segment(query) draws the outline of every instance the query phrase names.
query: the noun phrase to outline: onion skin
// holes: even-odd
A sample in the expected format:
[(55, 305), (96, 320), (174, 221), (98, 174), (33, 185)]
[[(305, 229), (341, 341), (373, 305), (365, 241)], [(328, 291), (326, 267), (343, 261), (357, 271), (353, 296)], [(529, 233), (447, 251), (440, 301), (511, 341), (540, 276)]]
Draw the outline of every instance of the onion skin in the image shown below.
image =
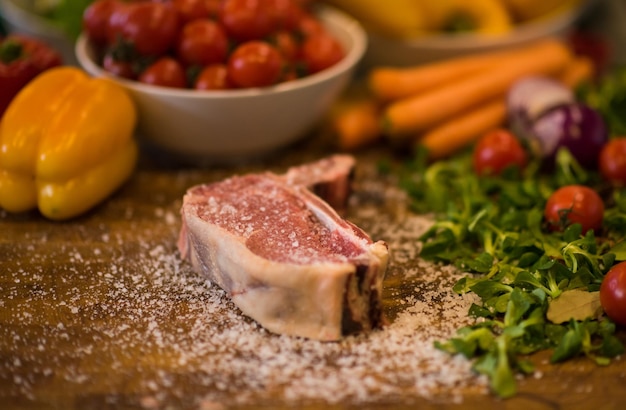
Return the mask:
[(578, 162), (585, 168), (591, 168), (596, 167), (599, 153), (608, 140), (608, 129), (604, 120), (598, 111), (582, 103), (573, 103), (559, 106), (548, 111), (538, 118), (532, 125), (530, 145), (534, 147), (538, 152), (536, 152), (543, 160), (549, 164), (553, 163), (557, 152), (561, 147), (567, 148)]
[(534, 122), (546, 112), (558, 106), (574, 103), (576, 101), (574, 93), (567, 87), (563, 84), (551, 78), (539, 76), (528, 76), (517, 81), (512, 85), (507, 94), (507, 112), (510, 129), (517, 135), (523, 139), (531, 138), (532, 134), (532, 127)]

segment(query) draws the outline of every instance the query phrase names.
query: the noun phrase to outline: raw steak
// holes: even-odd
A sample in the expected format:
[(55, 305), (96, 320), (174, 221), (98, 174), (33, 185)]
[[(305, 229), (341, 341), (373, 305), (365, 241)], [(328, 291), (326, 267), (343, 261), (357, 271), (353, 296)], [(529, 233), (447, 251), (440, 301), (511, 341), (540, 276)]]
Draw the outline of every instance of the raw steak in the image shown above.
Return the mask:
[[(269, 173), (234, 176), (220, 182), (196, 186), (189, 189), (184, 197), (181, 211), (183, 223), (178, 244), (182, 257), (188, 259), (194, 268), (203, 273), (229, 293), (234, 303), (247, 315), (272, 332), (323, 340), (336, 340), (347, 334), (372, 330), (384, 324), (381, 302), (382, 283), (388, 260), (388, 247), (383, 241), (373, 242), (365, 232), (343, 218), (325, 201), (306, 187), (325, 185), (337, 201), (339, 187), (345, 187), (354, 162), (342, 161), (351, 157), (339, 156), (291, 169), (284, 175)], [(314, 167), (320, 167), (317, 172), (312, 172)]]

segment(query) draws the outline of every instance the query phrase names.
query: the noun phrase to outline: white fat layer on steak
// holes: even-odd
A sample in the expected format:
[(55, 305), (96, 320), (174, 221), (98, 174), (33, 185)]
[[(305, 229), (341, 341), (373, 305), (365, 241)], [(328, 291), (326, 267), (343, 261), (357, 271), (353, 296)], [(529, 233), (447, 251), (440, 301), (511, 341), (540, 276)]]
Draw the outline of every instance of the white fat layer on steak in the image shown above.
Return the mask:
[(179, 243), (182, 256), (189, 259), (192, 265), (229, 293), (233, 301), (243, 312), (272, 332), (325, 340), (337, 340), (344, 334), (356, 331), (368, 331), (381, 326), (384, 322), (381, 305), (382, 283), (388, 260), (388, 247), (383, 241), (373, 242), (362, 230), (340, 217), (334, 209), (304, 186), (288, 184), (281, 176), (265, 173), (231, 177), (221, 182), (193, 187), (184, 196), (182, 209), (183, 223)]

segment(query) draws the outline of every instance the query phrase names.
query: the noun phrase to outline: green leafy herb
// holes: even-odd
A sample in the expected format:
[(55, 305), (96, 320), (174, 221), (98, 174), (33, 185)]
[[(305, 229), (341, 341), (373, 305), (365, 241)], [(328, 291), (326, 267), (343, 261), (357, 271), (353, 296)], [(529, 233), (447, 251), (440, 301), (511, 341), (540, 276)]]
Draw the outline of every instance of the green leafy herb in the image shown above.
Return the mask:
[(82, 17), (84, 11), (93, 0), (31, 0), (27, 3), (32, 3), (32, 8), (34, 12), (45, 18), (71, 38), (76, 39), (82, 30)]
[(613, 135), (626, 135), (626, 119), (623, 114), (626, 110), (626, 67), (618, 67), (608, 74), (603, 76), (601, 80), (595, 83), (590, 83), (586, 84), (578, 90), (578, 97), (597, 110), (601, 113)]
[(529, 355), (541, 350), (552, 350), (552, 363), (579, 356), (585, 356), (602, 365), (625, 350), (615, 334), (615, 326), (598, 313), (597, 291), (605, 273), (617, 261), (626, 260), (626, 245), (622, 240), (626, 232), (626, 193), (618, 191), (609, 194), (603, 231), (597, 235), (592, 230), (583, 235), (580, 224), (573, 224), (561, 232), (552, 232), (543, 221), (543, 209), (550, 194), (559, 187), (568, 184), (595, 185), (599, 180), (598, 175), (581, 167), (567, 150), (562, 150), (557, 155), (555, 169), (547, 175), (537, 163), (532, 163), (522, 172), (514, 169), (497, 177), (480, 177), (472, 173), (470, 153), (450, 160), (428, 164), (424, 155), (418, 155), (399, 169), (400, 185), (410, 196), (412, 209), (417, 212), (434, 214), (435, 222), (421, 237), (422, 246), (421, 257), (433, 261), (452, 264), (468, 274), (454, 285), (453, 290), (458, 293), (474, 292), (480, 299), (481, 303), (472, 305), (468, 314), (479, 319), (476, 324), (459, 329), (456, 336), (435, 346), (451, 354), (461, 354), (474, 360), (474, 370), (488, 376), (493, 391), (501, 397), (510, 397), (516, 393), (516, 373), (527, 374), (534, 370)]

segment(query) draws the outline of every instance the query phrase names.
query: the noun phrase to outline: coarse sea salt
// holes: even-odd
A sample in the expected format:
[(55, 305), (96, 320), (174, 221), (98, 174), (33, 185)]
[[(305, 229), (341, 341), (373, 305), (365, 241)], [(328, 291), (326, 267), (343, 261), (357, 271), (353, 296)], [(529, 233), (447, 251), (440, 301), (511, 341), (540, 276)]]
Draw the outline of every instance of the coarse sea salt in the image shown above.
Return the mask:
[[(352, 215), (373, 238), (386, 240), (392, 251), (389, 279), (410, 286), (410, 291), (389, 290), (388, 296), (398, 301), (390, 324), (380, 331), (348, 337), (338, 342), (329, 343), (271, 334), (241, 314), (222, 290), (194, 272), (179, 256), (175, 248), (177, 225), (170, 222), (172, 211), (163, 208), (157, 212), (172, 232), (165, 238), (153, 234), (148, 226), (139, 225), (136, 231), (140, 257), (130, 260), (123, 251), (107, 253), (104, 247), (93, 255), (98, 261), (86, 264), (81, 255), (85, 248), (60, 250), (69, 255), (68, 268), (54, 273), (62, 280), (64, 275), (84, 275), (91, 290), (89, 298), (80, 297), (81, 290), (42, 285), (32, 301), (57, 310), (55, 327), (42, 325), (36, 340), (27, 341), (41, 346), (42, 352), (1, 364), (0, 371), (19, 374), (12, 379), (13, 387), (26, 397), (33, 398), (37, 376), (27, 377), (17, 370), (27, 362), (36, 373), (64, 379), (66, 383), (88, 386), (92, 380), (102, 377), (102, 368), (136, 384), (135, 388), (143, 393), (139, 403), (145, 408), (158, 408), (172, 398), (190, 400), (199, 408), (218, 409), (254, 403), (294, 403), (313, 402), (361, 404), (421, 398), (458, 402), (463, 399), (458, 393), (464, 386), (480, 393), (487, 392), (486, 380), (472, 372), (470, 361), (443, 353), (434, 347), (434, 341), (447, 339), (469, 321), (466, 311), (474, 300), (471, 295), (457, 295), (450, 290), (461, 274), (452, 268), (433, 265), (420, 260), (417, 239), (430, 223), (427, 218), (408, 214), (396, 219), (382, 215), (372, 218), (373, 210), (363, 205)], [(19, 347), (26, 342), (7, 327), (0, 330), (0, 338)], [(18, 269), (5, 274), (16, 283), (31, 278), (34, 273)], [(51, 256), (34, 251), (33, 270), (47, 266)], [(20, 320), (33, 325), (44, 319), (34, 318), (25, 305)], [(103, 243), (126, 243), (112, 231), (101, 236)], [(6, 297), (23, 297), (20, 285), (7, 290)], [(88, 328), (76, 326), (87, 318)], [(111, 258), (104, 267), (102, 262), (107, 255)], [(192, 386), (189, 393), (181, 385)]]

